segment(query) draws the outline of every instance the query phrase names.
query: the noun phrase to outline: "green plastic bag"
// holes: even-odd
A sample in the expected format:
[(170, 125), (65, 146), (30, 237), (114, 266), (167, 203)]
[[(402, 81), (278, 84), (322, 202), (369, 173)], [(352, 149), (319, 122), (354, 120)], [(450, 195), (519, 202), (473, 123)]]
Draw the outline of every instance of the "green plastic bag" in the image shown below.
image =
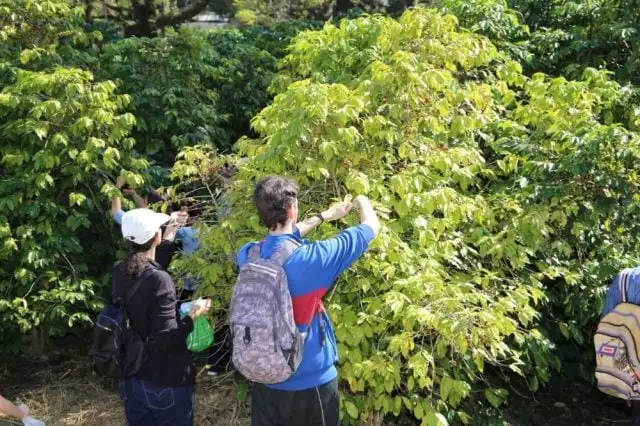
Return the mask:
[(188, 350), (194, 352), (201, 352), (209, 348), (214, 343), (214, 335), (208, 319), (206, 316), (198, 316), (193, 322), (193, 330), (187, 337), (186, 341)]

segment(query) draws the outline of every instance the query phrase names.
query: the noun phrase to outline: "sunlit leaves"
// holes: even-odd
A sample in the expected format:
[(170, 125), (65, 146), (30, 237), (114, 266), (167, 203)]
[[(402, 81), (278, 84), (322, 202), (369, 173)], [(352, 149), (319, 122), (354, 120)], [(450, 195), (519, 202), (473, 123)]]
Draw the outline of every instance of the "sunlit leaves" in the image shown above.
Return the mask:
[[(91, 73), (80, 69), (60, 67), (48, 68), (56, 50), (48, 48), (45, 55), (38, 49), (22, 51), (20, 64), (9, 65), (13, 60), (11, 49), (27, 42), (22, 37), (31, 38), (34, 43), (54, 42), (58, 37), (65, 37), (73, 31), (62, 32), (56, 25), (71, 27), (66, 20), (73, 19), (68, 3), (61, 1), (33, 2), (26, 0), (14, 4), (14, 14), (6, 15), (0, 0), (0, 29), (14, 44), (0, 46), (0, 59), (13, 72), (0, 74), (0, 82), (4, 83), (0, 103), (0, 133), (2, 137), (0, 148), (0, 232), (2, 243), (0, 247), (0, 280), (3, 296), (0, 312), (5, 327), (3, 336), (15, 336), (17, 332), (26, 333), (35, 328), (52, 335), (64, 334), (69, 328), (91, 324), (91, 312), (101, 306), (95, 279), (104, 268), (97, 260), (106, 249), (110, 251), (108, 222), (95, 220), (106, 200), (98, 190), (124, 168), (134, 170), (125, 174), (129, 182), (138, 186), (143, 182), (137, 171), (145, 165), (130, 156), (132, 142), (126, 138), (135, 122), (133, 116), (122, 112), (121, 107), (127, 103), (127, 97), (116, 95), (114, 83), (107, 81), (95, 83)], [(25, 26), (40, 25), (48, 19), (52, 21), (43, 34), (35, 26), (30, 33), (23, 33)], [(101, 234), (100, 241), (84, 236), (92, 229)], [(88, 259), (101, 270), (89, 272)], [(2, 350), (16, 350), (15, 345)], [(34, 16), (33, 21), (20, 21)]]
[[(297, 36), (272, 88), (277, 95), (272, 104), (254, 118), (252, 124), (260, 138), (241, 140), (237, 150), (249, 160), (238, 173), (229, 195), (234, 202), (231, 214), (220, 224), (203, 229), (203, 252), (200, 260), (221, 259), (245, 242), (262, 236), (250, 199), (252, 181), (268, 174), (286, 174), (302, 184), (301, 212), (313, 212), (348, 194), (367, 193), (386, 223), (382, 234), (374, 241), (370, 253), (341, 278), (326, 303), (333, 318), (341, 356), (340, 376), (349, 390), (343, 405), (343, 418), (353, 423), (405, 412), (426, 424), (439, 424), (446, 415), (468, 423), (470, 414), (457, 409), (476, 390), (481, 396), (486, 387), (480, 379), (491, 365), (525, 377), (533, 389), (545, 382), (560, 364), (548, 335), (558, 331), (556, 317), (548, 313), (549, 302), (557, 301), (571, 320), (561, 322), (566, 337), (581, 343), (597, 313), (601, 287), (611, 272), (630, 259), (620, 254), (638, 248), (632, 212), (638, 211), (636, 166), (640, 156), (638, 135), (608, 119), (623, 91), (602, 72), (589, 70), (579, 82), (539, 75), (525, 76), (519, 63), (506, 60), (489, 40), (457, 29), (456, 18), (417, 8), (395, 20), (379, 16), (367, 16)], [(234, 273), (225, 266), (208, 274), (220, 305), (224, 307)], [(175, 171), (179, 176), (197, 173), (200, 161), (181, 161)], [(489, 403), (500, 407), (508, 396), (501, 390), (486, 390)], [(329, 237), (345, 225), (323, 225), (313, 238)], [(509, 12), (492, 10), (509, 19)], [(185, 159), (199, 151), (185, 151)]]

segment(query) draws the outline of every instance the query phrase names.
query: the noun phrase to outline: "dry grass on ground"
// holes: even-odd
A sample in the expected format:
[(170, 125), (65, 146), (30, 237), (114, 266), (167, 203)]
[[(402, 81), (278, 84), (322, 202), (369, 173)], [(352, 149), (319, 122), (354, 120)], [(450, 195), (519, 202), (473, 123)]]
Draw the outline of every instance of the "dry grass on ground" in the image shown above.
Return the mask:
[[(105, 382), (94, 376), (87, 365), (81, 365), (69, 361), (50, 368), (30, 368), (19, 371), (6, 371), (1, 375), (2, 393), (12, 400), (27, 404), (31, 409), (33, 416), (44, 421), (47, 426), (78, 426), (82, 425), (101, 426), (115, 426), (126, 425), (122, 403), (119, 398), (117, 384), (109, 381)], [(198, 380), (195, 425), (232, 426), (244, 426), (249, 424), (249, 417), (246, 404), (238, 401), (236, 397), (236, 386), (231, 376), (212, 378), (204, 375)], [(0, 425), (16, 425), (21, 423), (0, 419)]]
[[(0, 393), (12, 400), (25, 403), (32, 409), (34, 417), (44, 420), (47, 426), (125, 426), (122, 403), (119, 398), (117, 382), (109, 380), (101, 380), (92, 373), (89, 361), (86, 357), (79, 361), (78, 353), (59, 353), (46, 361), (18, 359), (3, 362), (5, 370), (0, 369)], [(619, 426), (631, 423), (629, 409), (623, 401), (606, 396), (589, 384), (571, 382), (559, 378), (536, 394), (514, 392), (514, 396), (502, 412), (506, 422), (494, 421), (474, 423), (478, 425), (541, 426), (566, 426), (570, 425), (599, 426)], [(248, 403), (239, 401), (237, 397), (238, 388), (232, 375), (213, 378), (201, 374), (196, 393), (196, 426), (249, 426)], [(486, 403), (482, 407), (470, 402), (464, 409), (479, 419), (486, 413)], [(386, 426), (415, 425), (411, 420), (404, 419), (398, 422), (393, 421)], [(0, 426), (22, 424), (17, 422), (0, 419)]]

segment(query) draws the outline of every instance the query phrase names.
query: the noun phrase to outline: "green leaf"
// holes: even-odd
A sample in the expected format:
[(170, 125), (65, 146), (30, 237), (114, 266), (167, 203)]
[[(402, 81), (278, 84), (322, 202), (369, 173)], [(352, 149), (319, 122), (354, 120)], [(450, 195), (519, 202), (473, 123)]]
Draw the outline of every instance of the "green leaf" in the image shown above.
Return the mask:
[(435, 413), (435, 416), (437, 420), (439, 426), (448, 426), (449, 424), (449, 423), (445, 417), (440, 413)]
[(69, 202), (71, 206), (78, 205), (80, 205), (86, 200), (86, 196), (84, 194), (76, 193), (70, 193), (69, 196)]
[(241, 402), (244, 402), (249, 392), (249, 387), (246, 382), (238, 382), (235, 387), (236, 395), (236, 399)]
[(485, 389), (485, 396), (489, 402), (494, 408), (498, 408), (504, 403), (508, 396), (508, 391), (505, 389)]
[(356, 406), (353, 402), (349, 401), (345, 401), (345, 407), (349, 416), (355, 419), (359, 419), (359, 414), (358, 410)]
[(441, 398), (445, 401), (447, 401), (454, 382), (451, 378), (447, 377), (443, 377), (441, 380), (440, 387), (440, 392)]

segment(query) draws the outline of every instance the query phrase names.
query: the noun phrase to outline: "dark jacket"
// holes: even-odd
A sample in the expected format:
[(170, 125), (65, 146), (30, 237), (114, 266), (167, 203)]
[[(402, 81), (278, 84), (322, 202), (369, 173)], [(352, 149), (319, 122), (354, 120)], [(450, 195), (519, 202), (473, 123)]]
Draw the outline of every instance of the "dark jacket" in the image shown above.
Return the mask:
[[(143, 280), (127, 304), (127, 312), (133, 328), (143, 340), (149, 339), (147, 345), (149, 356), (147, 361), (134, 377), (148, 381), (159, 387), (169, 387), (192, 386), (195, 382), (195, 368), (192, 354), (186, 348), (186, 338), (193, 328), (193, 322), (188, 315), (184, 320), (179, 318), (176, 307), (176, 290), (174, 282), (166, 271), (155, 261), (149, 261), (147, 268), (143, 274)], [(122, 262), (114, 267), (112, 286), (114, 297), (124, 297), (135, 281), (125, 273)]]

